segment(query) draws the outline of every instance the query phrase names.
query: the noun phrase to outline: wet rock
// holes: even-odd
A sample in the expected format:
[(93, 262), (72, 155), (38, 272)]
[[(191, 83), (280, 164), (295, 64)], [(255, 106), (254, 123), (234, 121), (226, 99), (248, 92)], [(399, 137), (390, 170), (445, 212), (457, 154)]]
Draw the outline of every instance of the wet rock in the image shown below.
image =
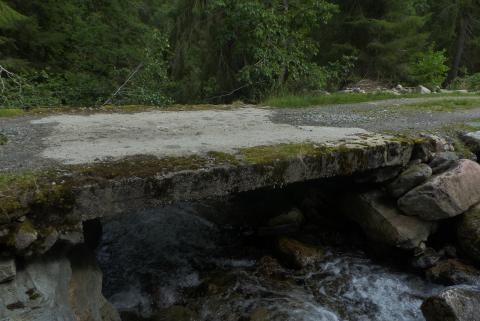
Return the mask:
[(439, 251), (439, 254), (446, 258), (457, 258), (457, 248), (451, 245), (448, 245), (444, 247)]
[(427, 278), (431, 281), (437, 283), (448, 286), (464, 284), (473, 285), (480, 285), (480, 272), (476, 268), (472, 266), (455, 259), (447, 259), (439, 262), (429, 269), (426, 273)]
[(444, 219), (456, 216), (461, 214), (480, 201), (480, 165), (470, 160), (460, 160), (455, 167), (445, 172), (434, 177), (426, 183), (417, 187), (406, 194), (398, 200), (398, 205), (405, 214), (413, 216), (417, 216), (425, 220), (431, 221)]
[(250, 321), (274, 321), (275, 319), (271, 312), (266, 308), (260, 307), (261, 308), (257, 308), (252, 311), (249, 318), (247, 319)]
[(469, 287), (455, 287), (449, 288), (436, 295), (429, 298), (423, 303), (421, 308), (426, 321), (480, 321), (480, 290)]
[(344, 214), (359, 225), (370, 240), (386, 245), (406, 249), (412, 249), (417, 247), (423, 242), (427, 240), (431, 232), (435, 229), (436, 225), (416, 218), (404, 215), (397, 209), (395, 205), (385, 194), (380, 191), (372, 191), (370, 192), (347, 196), (342, 207)]
[(268, 225), (268, 226), (273, 227), (285, 225), (292, 225), (299, 226), (303, 223), (304, 219), (304, 217), (302, 213), (299, 209), (295, 208), (294, 208), (287, 213), (282, 215), (277, 216), (269, 220)]
[(263, 276), (269, 278), (284, 278), (285, 275), (281, 266), (277, 259), (274, 258), (269, 256), (264, 256), (259, 260), (258, 265), (259, 265), (258, 272)]
[(151, 321), (194, 321), (196, 318), (194, 312), (187, 308), (182, 306), (175, 305), (167, 308), (163, 309), (155, 314), (151, 319)]
[(40, 247), (39, 252), (40, 254), (44, 254), (50, 250), (55, 244), (57, 241), (59, 237), (59, 234), (57, 230), (52, 228), (46, 235)]
[(451, 168), (456, 164), (459, 159), (458, 155), (456, 153), (452, 152), (440, 152), (442, 153), (437, 153), (429, 164), (432, 169), (434, 175), (445, 171)]
[(324, 257), (324, 252), (320, 248), (310, 245), (305, 244), (297, 240), (285, 237), (277, 239), (276, 246), (276, 250), (282, 262), (283, 262), (288, 266), (299, 269), (312, 265), (321, 261)]
[(403, 195), (410, 190), (419, 185), (427, 181), (432, 175), (432, 171), (431, 167), (425, 164), (418, 164), (410, 167), (405, 171), (401, 173), (399, 177), (392, 182), (388, 187), (388, 191), (393, 197), (397, 198)]
[(21, 251), (26, 250), (30, 245), (36, 241), (38, 237), (38, 233), (35, 229), (31, 224), (30, 222), (26, 221), (25, 222), (19, 225), (17, 229), (16, 233), (14, 237), (14, 245), (16, 250)]
[(16, 265), (14, 260), (13, 259), (9, 259), (5, 260), (6, 259), (0, 259), (0, 283), (2, 283), (10, 281), (14, 279), (16, 274)]
[(411, 265), (415, 268), (424, 270), (432, 267), (441, 259), (441, 255), (431, 248), (427, 248), (422, 251), (423, 252), (417, 253), (413, 259), (412, 258)]
[[(31, 320), (40, 321), (63, 320), (90, 321), (120, 321), (119, 317), (103, 296), (101, 291), (102, 285), (102, 274), (95, 264), (93, 254), (75, 250), (70, 259), (65, 257), (46, 257), (27, 262), (22, 269), (17, 269), (14, 281), (0, 284), (0, 320)], [(109, 319), (102, 319), (109, 310)]]
[(468, 211), (460, 218), (457, 229), (457, 237), (460, 247), (469, 257), (475, 261), (480, 264), (480, 204), (478, 204), (472, 208)]
[(287, 233), (292, 233), (298, 231), (305, 219), (303, 214), (298, 208), (294, 208), (286, 213), (272, 218), (268, 221), (267, 226), (259, 229), (259, 235), (277, 235)]

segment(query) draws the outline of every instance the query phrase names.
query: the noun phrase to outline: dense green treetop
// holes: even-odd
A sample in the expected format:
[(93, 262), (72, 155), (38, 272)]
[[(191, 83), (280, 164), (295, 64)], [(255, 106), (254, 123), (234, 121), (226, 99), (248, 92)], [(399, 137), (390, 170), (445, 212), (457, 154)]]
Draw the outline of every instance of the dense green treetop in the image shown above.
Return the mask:
[[(0, 65), (16, 75), (15, 81), (8, 81), (0, 99), (0, 105), (98, 105), (107, 101), (112, 103), (161, 105), (173, 102), (219, 102), (240, 99), (257, 101), (274, 94), (325, 89), (334, 90), (360, 79), (367, 78), (393, 84), (399, 81), (408, 85), (425, 84), (433, 87), (480, 71), (479, 0), (267, 0), (111, 0), (107, 1), (89, 0), (1, 0), (0, 5)], [(2, 72), (3, 79), (9, 78)]]

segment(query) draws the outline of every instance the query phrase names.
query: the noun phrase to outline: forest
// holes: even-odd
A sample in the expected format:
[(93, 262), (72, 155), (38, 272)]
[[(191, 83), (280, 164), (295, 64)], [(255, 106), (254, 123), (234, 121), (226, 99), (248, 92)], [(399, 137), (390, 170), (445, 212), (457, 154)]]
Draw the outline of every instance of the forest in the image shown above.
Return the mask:
[(480, 91), (480, 0), (206, 0), (0, 0), (0, 105), (20, 107), (43, 106), (97, 106), (105, 103), (154, 105), (161, 106), (173, 103), (219, 103), (236, 101), (259, 102), (273, 96), (337, 90), (362, 79), (369, 79), (393, 86), (399, 83), (409, 86), (423, 85), (429, 88), (461, 88)]

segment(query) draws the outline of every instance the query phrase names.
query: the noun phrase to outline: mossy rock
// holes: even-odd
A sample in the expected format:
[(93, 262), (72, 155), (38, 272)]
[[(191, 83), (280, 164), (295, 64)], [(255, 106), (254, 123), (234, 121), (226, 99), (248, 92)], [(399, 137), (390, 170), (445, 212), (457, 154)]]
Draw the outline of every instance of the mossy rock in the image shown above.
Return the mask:
[(465, 213), (460, 219), (457, 230), (457, 237), (461, 248), (470, 258), (474, 260), (480, 265), (480, 204), (477, 205)]

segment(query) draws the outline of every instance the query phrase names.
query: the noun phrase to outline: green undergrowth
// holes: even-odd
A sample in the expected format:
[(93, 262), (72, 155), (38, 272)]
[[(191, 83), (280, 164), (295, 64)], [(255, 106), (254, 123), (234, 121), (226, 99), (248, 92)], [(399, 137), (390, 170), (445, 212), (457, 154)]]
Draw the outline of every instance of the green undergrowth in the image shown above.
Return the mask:
[(480, 97), (478, 94), (451, 93), (441, 94), (433, 94), (429, 95), (421, 94), (411, 94), (397, 95), (389, 93), (379, 92), (381, 93), (368, 93), (364, 94), (358, 93), (335, 93), (328, 95), (283, 95), (269, 98), (262, 103), (262, 105), (282, 108), (305, 107), (340, 104), (349, 104), (367, 102), (391, 99), (408, 98), (423, 98), (446, 97), (457, 97), (470, 96), (474, 97), (476, 96)]
[(188, 105), (173, 105), (162, 107), (143, 105), (109, 105), (98, 107), (39, 107), (26, 109), (18, 108), (0, 108), (0, 118), (15, 117), (30, 115), (47, 115), (64, 113), (67, 114), (83, 114), (106, 113), (129, 113), (153, 111), (189, 111), (212, 110), (226, 110), (239, 107), (242, 104), (236, 103), (228, 105), (212, 105), (208, 104)]
[(7, 144), (8, 140), (6, 136), (2, 134), (0, 134), (0, 146), (3, 145)]
[(449, 112), (459, 110), (466, 110), (471, 109), (480, 108), (480, 99), (445, 99), (443, 100), (431, 101), (415, 103), (401, 105), (402, 107), (411, 108), (422, 110), (434, 111), (443, 112)]

